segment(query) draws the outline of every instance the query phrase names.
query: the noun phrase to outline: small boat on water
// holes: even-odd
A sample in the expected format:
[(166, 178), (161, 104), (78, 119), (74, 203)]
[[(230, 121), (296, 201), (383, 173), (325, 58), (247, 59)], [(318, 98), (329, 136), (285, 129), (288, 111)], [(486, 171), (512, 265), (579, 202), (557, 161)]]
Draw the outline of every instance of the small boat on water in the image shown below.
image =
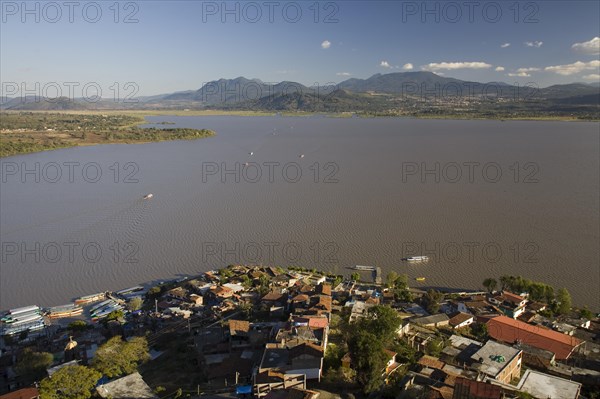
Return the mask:
[(150, 193), (146, 195), (142, 198), (145, 199), (149, 199), (153, 198), (153, 194), (151, 193)]
[(401, 260), (405, 261), (414, 262), (422, 262), (427, 261), (429, 260), (428, 256), (414, 256), (410, 257), (402, 258)]
[(426, 278), (424, 277), (419, 277), (415, 278), (416, 281), (420, 281), (421, 282), (426, 280)]
[(251, 157), (254, 153), (255, 152), (250, 152), (249, 154)]
[(304, 158), (304, 156), (306, 155), (302, 154), (298, 157), (300, 158)]

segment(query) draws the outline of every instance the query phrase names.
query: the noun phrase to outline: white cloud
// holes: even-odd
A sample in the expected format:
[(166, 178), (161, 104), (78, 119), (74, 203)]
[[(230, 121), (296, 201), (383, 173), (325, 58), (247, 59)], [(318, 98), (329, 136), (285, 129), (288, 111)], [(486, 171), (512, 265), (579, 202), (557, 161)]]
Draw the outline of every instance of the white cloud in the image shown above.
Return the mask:
[(431, 71), (442, 70), (470, 69), (486, 69), (492, 67), (492, 65), (482, 62), (442, 62), (440, 63), (432, 63), (422, 66), (422, 69)]
[(600, 74), (589, 74), (591, 75), (587, 75), (583, 76), (583, 79), (587, 80), (596, 81), (600, 81)]
[(324, 49), (326, 49), (330, 48), (331, 44), (331, 42), (327, 40), (326, 40), (321, 43), (321, 47)]
[(510, 46), (512, 44), (510, 43), (503, 43), (505, 44), (501, 44), (500, 47), (502, 48), (506, 48)]
[(531, 67), (529, 68), (518, 68), (515, 73), (509, 73), (508, 76), (515, 77), (529, 77), (531, 76), (530, 72), (533, 72), (540, 71), (540, 68)]
[(600, 37), (595, 37), (589, 41), (580, 43), (576, 43), (571, 46), (573, 50), (584, 54), (595, 55), (600, 55)]
[(517, 73), (508, 73), (508, 76), (513, 77), (530, 77), (531, 75), (526, 72), (519, 72)]
[(407, 70), (412, 70), (414, 67), (412, 63), (407, 63), (403, 65), (402, 69)]
[(505, 69), (504, 67), (500, 66), (499, 66), (495, 68), (495, 71), (500, 72), (504, 71)]
[(351, 73), (347, 72), (339, 72), (335, 74), (338, 76), (351, 76)]
[(545, 70), (556, 73), (562, 75), (567, 76), (579, 73), (585, 71), (590, 70), (594, 70), (600, 68), (600, 60), (594, 60), (589, 62), (584, 62), (578, 61), (574, 63), (570, 64), (553, 66), (546, 67)]
[(380, 64), (381, 67), (387, 68), (391, 68), (390, 64), (386, 61), (381, 61)]
[(532, 41), (527, 41), (523, 43), (527, 47), (531, 47), (540, 48), (543, 44), (543, 42), (541, 41), (536, 41), (530, 42)]

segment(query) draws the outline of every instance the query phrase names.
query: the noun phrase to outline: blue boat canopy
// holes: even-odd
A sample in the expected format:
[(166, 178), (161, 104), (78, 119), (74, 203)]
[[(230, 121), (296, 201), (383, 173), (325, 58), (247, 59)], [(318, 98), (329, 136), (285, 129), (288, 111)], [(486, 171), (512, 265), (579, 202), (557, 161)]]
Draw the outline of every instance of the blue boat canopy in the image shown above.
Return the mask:
[(236, 389), (236, 394), (251, 394), (252, 392), (252, 386), (250, 385), (247, 385), (243, 386), (238, 386)]

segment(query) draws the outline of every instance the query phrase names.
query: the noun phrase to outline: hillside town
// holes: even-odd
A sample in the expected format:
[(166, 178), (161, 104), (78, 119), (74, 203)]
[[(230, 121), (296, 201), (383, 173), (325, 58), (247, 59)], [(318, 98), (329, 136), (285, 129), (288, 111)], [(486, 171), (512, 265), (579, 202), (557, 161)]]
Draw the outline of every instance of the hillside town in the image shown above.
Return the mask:
[(362, 398), (492, 399), (509, 398), (600, 398), (600, 319), (587, 308), (572, 308), (568, 292), (513, 276), (485, 279), (483, 292), (426, 291), (409, 287), (408, 277), (391, 272), (384, 279), (356, 268), (349, 277), (295, 267), (288, 268), (242, 265), (231, 265), (226, 268), (152, 286), (88, 295), (66, 306), (44, 309), (34, 306), (6, 311), (2, 318), (0, 348), (0, 398), (171, 398), (188, 397), (294, 399)]

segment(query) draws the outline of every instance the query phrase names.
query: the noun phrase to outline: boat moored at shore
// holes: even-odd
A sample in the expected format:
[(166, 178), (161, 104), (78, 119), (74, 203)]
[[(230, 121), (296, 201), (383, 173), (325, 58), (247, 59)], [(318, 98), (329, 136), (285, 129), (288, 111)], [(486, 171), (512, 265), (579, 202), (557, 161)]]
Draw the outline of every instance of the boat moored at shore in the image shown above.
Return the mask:
[(98, 301), (107, 297), (105, 292), (102, 293), (100, 293), (83, 296), (75, 300), (74, 303), (77, 305), (82, 305), (87, 304)]
[(68, 317), (80, 315), (83, 313), (83, 308), (82, 308), (76, 304), (72, 303), (73, 304), (67, 304), (65, 305), (48, 308), (47, 313), (48, 318), (52, 319), (57, 318)]

